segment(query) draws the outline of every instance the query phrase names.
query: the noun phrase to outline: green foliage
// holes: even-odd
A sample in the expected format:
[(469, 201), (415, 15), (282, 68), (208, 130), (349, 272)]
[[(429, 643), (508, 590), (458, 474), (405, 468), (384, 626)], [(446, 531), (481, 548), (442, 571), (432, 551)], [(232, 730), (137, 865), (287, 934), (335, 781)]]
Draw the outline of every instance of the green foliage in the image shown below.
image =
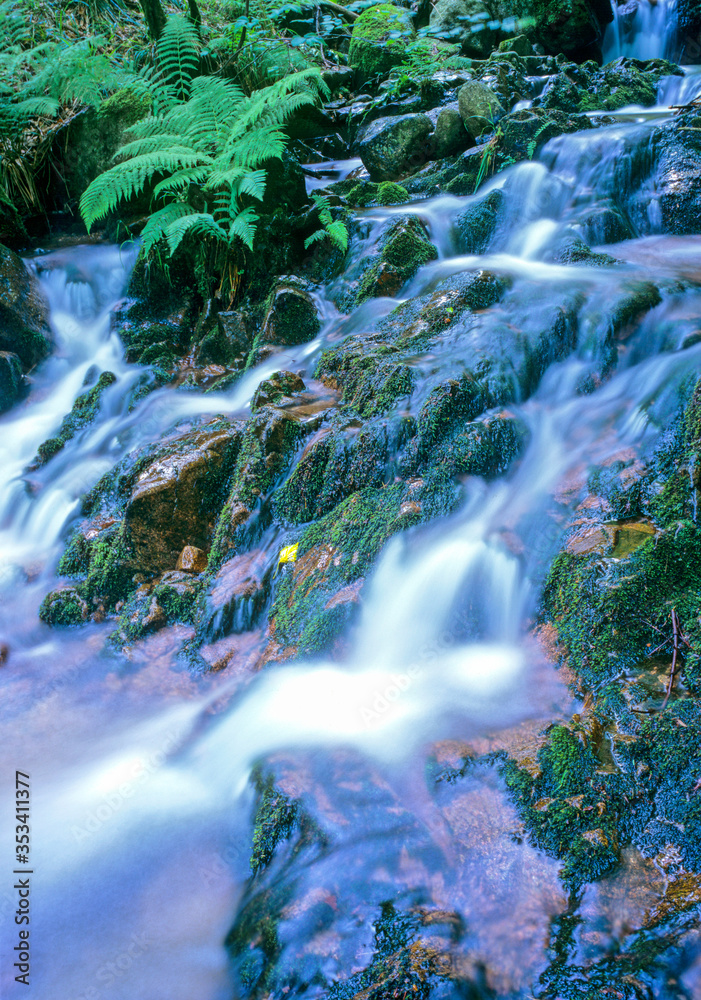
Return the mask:
[(348, 247), (348, 229), (342, 220), (334, 220), (330, 210), (329, 202), (325, 197), (318, 195), (311, 195), (317, 207), (322, 227), (305, 240), (305, 249), (315, 243), (329, 239), (332, 244), (345, 253)]
[(80, 110), (80, 105), (96, 105), (110, 92), (130, 81), (132, 75), (105, 53), (105, 39), (97, 35), (73, 40), (60, 32), (48, 37), (45, 29), (39, 42), (27, 5), (9, 0), (0, 4), (0, 193), (13, 202), (31, 209), (41, 208), (43, 201), (36, 177), (50, 154), (56, 127), (63, 125)]
[[(218, 256), (220, 270), (241, 246), (252, 247), (258, 216), (249, 201), (261, 201), (265, 192), (265, 161), (282, 156), (286, 140), (281, 128), (293, 112), (314, 102), (326, 89), (316, 69), (303, 70), (248, 96), (232, 81), (211, 77), (194, 76), (199, 60), (199, 39), (191, 24), (185, 18), (170, 17), (156, 48), (157, 67), (141, 74), (140, 85), (152, 94), (154, 111), (130, 129), (131, 140), (118, 151), (115, 165), (97, 178), (82, 196), (80, 210), (88, 229), (123, 203), (149, 191), (154, 209), (142, 234), (144, 256), (158, 250), (171, 257), (187, 236)], [(333, 223), (332, 238), (341, 238), (342, 234)]]

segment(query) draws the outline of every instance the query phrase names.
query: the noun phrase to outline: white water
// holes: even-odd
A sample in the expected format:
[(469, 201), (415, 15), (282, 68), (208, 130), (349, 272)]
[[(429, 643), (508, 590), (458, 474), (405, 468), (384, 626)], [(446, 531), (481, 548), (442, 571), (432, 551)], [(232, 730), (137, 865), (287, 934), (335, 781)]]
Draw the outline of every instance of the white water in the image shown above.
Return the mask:
[(677, 0), (638, 0), (633, 17), (627, 13), (632, 5), (628, 3), (619, 5), (613, 0), (612, 4), (614, 16), (613, 22), (608, 26), (604, 39), (603, 52), (604, 64), (622, 56), (644, 60), (656, 58), (668, 58), (676, 28), (676, 10)]
[[(693, 260), (694, 246), (631, 241), (628, 250), (638, 261), (622, 271), (551, 264), (550, 251), (584, 206), (593, 206), (621, 186), (620, 164), (642, 126), (632, 124), (562, 138), (548, 145), (538, 163), (522, 164), (493, 182), (507, 197), (507, 224), (486, 257), (455, 256), (451, 222), (473, 199), (442, 198), (400, 209), (425, 219), (442, 258), (422, 271), (404, 295), (420, 294), (450, 274), (483, 266), (543, 288), (576, 287), (589, 298), (580, 346), (546, 373), (534, 395), (514, 408), (529, 429), (529, 450), (511, 474), (494, 484), (468, 483), (463, 508), (449, 520), (399, 538), (387, 547), (365, 595), (363, 617), (344, 662), (271, 667), (241, 694), (226, 676), (193, 681), (155, 645), (132, 663), (106, 651), (100, 625), (66, 635), (36, 625), (37, 604), (53, 584), (56, 558), (83, 493), (123, 455), (204, 414), (243, 414), (259, 381), (280, 367), (311, 368), (321, 345), (388, 312), (395, 303), (372, 302), (348, 321), (326, 302), (327, 325), (318, 340), (283, 359), (271, 359), (226, 393), (203, 395), (161, 389), (128, 413), (128, 394), (141, 372), (126, 364), (109, 316), (122, 292), (130, 260), (108, 247), (66, 251), (64, 262), (45, 257), (42, 280), (51, 304), (56, 353), (37, 374), (29, 400), (0, 420), (0, 523), (3, 569), (0, 585), (0, 639), (11, 645), (10, 661), (0, 674), (5, 712), (4, 773), (32, 772), (34, 810), (33, 983), (30, 996), (44, 1000), (218, 1000), (233, 995), (223, 943), (248, 874), (250, 793), (248, 779), (253, 762), (281, 748), (349, 746), (377, 758), (397, 782), (408, 781), (426, 743), (455, 735), (466, 740), (535, 716), (562, 695), (553, 678), (543, 683), (543, 658), (528, 637), (530, 617), (569, 510), (581, 495), (588, 469), (631, 447), (644, 455), (675, 410), (674, 387), (701, 362), (701, 347), (678, 351), (677, 299), (669, 296), (634, 333), (614, 375), (590, 396), (575, 389), (595, 365), (604, 305), (627, 275), (655, 278)], [(97, 422), (80, 434), (25, 487), (25, 469), (42, 441), (56, 431), (93, 368), (117, 374)], [(0, 891), (0, 951), (7, 956), (15, 943), (11, 890)], [(4, 784), (0, 813), (2, 857), (12, 858), (9, 784)], [(6, 964), (0, 971), (2, 998), (25, 995)], [(366, 212), (371, 238), (391, 212)], [(464, 339), (489, 335), (489, 313)], [(457, 359), (435, 359), (450, 372)]]

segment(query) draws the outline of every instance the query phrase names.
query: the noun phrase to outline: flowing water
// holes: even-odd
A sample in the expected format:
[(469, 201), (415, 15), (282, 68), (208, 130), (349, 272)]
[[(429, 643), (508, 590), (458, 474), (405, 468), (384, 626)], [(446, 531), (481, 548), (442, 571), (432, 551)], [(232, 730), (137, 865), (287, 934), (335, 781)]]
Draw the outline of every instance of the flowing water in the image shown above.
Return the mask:
[[(181, 432), (208, 414), (245, 415), (258, 382), (281, 367), (310, 374), (323, 347), (354, 331), (374, 327), (398, 303), (375, 299), (347, 317), (336, 305), (344, 278), (319, 298), (325, 324), (317, 340), (266, 362), (226, 392), (206, 394), (161, 389), (131, 404), (144, 371), (125, 362), (114, 316), (133, 263), (133, 252), (98, 246), (66, 248), (29, 260), (49, 299), (56, 352), (34, 375), (29, 398), (0, 421), (0, 640), (10, 651), (1, 673), (4, 773), (31, 772), (33, 844), (32, 997), (48, 1000), (212, 1000), (237, 995), (223, 941), (245, 899), (251, 832), (251, 767), (262, 759), (292, 760), (318, 810), (316, 818), (334, 833), (331, 845), (279, 880), (292, 879), (299, 901), (336, 885), (326, 947), (304, 953), (330, 981), (360, 967), (371, 943), (373, 914), (388, 897), (459, 914), (466, 930), (456, 946), (465, 964), (502, 996), (526, 997), (544, 964), (548, 923), (567, 907), (555, 863), (513, 836), (516, 821), (497, 776), (487, 770), (464, 781), (461, 804), (472, 825), (452, 823), (452, 802), (428, 795), (421, 781), (428, 747), (453, 739), (498, 749), (500, 733), (570, 715), (575, 706), (529, 630), (547, 568), (560, 545), (567, 518), (585, 491), (587, 471), (622, 454), (648, 454), (676, 410), (679, 386), (700, 365), (701, 250), (698, 239), (662, 237), (652, 190), (638, 207), (638, 237), (605, 249), (624, 262), (615, 269), (557, 264), (553, 254), (564, 238), (596, 231), (587, 214), (625, 189), (632, 153), (645, 144), (649, 123), (631, 122), (552, 140), (536, 162), (518, 165), (490, 183), (504, 195), (506, 218), (485, 255), (461, 255), (453, 221), (475, 199), (448, 197), (360, 214), (364, 237), (354, 247), (356, 260), (371, 247), (387, 218), (406, 212), (422, 217), (440, 254), (400, 293), (403, 300), (424, 294), (450, 275), (482, 268), (511, 278), (505, 301), (476, 315), (431, 358), (416, 357), (424, 379), (412, 406), (418, 409), (432, 387), (486, 352), (509, 368), (516, 350), (507, 330), (515, 320), (538, 333), (542, 304), (577, 302), (581, 332), (569, 354), (560, 354), (528, 389), (518, 382), (510, 413), (526, 427), (526, 454), (496, 482), (469, 481), (458, 513), (392, 541), (372, 575), (361, 618), (342, 661), (271, 667), (248, 685), (224, 673), (193, 677), (176, 657), (183, 638), (176, 627), (122, 655), (106, 643), (108, 625), (92, 624), (68, 633), (46, 628), (36, 618), (41, 599), (53, 586), (62, 543), (79, 516), (80, 497), (131, 450)], [(104, 370), (118, 376), (103, 398), (99, 418), (41, 470), (27, 472), (39, 444), (57, 430), (73, 399)], [(600, 377), (610, 348), (610, 306), (626, 287), (645, 279), (662, 286), (662, 300), (617, 346), (614, 372)], [(663, 53), (671, 3), (643, 4), (625, 31), (617, 17), (610, 53), (643, 57)], [(585, 903), (604, 939), (622, 925), (620, 914), (593, 892)], [(0, 890), (0, 938), (4, 957), (16, 944), (13, 891)], [(281, 962), (301, 962), (305, 904), (290, 919)], [(10, 786), (5, 784), (0, 803), (2, 857), (11, 858)], [(23, 995), (6, 963), (0, 971), (2, 997)], [(692, 959), (681, 980), (687, 990), (701, 989), (698, 968)], [(356, 165), (328, 164), (328, 176), (345, 176)], [(265, 541), (273, 560), (277, 539)]]

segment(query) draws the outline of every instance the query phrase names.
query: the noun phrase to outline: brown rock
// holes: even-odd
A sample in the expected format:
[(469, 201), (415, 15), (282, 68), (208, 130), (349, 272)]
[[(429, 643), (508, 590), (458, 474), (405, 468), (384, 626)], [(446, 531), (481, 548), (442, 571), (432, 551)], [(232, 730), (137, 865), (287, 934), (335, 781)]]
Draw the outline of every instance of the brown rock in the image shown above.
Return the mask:
[(144, 471), (137, 481), (126, 509), (125, 518), (137, 562), (142, 569), (156, 573), (175, 568), (179, 557), (186, 545), (206, 550), (216, 514), (215, 495), (225, 460), (239, 433), (235, 426), (212, 432), (200, 432), (174, 443), (173, 453), (155, 462)]
[(205, 552), (201, 549), (191, 545), (187, 545), (182, 551), (179, 557), (176, 565), (176, 569), (181, 571), (198, 574), (204, 571), (207, 566), (207, 557)]

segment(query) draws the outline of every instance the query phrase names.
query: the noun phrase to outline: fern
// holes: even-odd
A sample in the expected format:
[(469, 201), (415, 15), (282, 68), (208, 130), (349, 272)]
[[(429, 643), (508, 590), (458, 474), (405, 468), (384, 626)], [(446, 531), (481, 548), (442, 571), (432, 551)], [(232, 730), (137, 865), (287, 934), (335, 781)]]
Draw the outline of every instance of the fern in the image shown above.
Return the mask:
[[(143, 252), (147, 255), (162, 250), (171, 257), (186, 238), (191, 237), (200, 246), (213, 247), (220, 260), (236, 254), (238, 246), (252, 248), (258, 217), (249, 201), (261, 201), (265, 195), (266, 163), (282, 155), (287, 140), (282, 129), (293, 112), (328, 93), (317, 69), (306, 69), (247, 96), (233, 81), (195, 75), (199, 62), (197, 35), (183, 18), (171, 17), (156, 46), (157, 70), (144, 72), (140, 84), (153, 98), (153, 112), (130, 129), (129, 139), (116, 155), (114, 165), (92, 182), (81, 199), (80, 210), (88, 230), (118, 207), (149, 191), (154, 209), (143, 232)], [(342, 224), (335, 224), (329, 212), (326, 233), (340, 245), (348, 237)]]
[(319, 217), (322, 227), (305, 240), (305, 248), (322, 241), (328, 240), (344, 253), (347, 251), (349, 235), (346, 225), (341, 220), (334, 220), (330, 210), (330, 205), (326, 197), (318, 195), (311, 195), (317, 207)]

